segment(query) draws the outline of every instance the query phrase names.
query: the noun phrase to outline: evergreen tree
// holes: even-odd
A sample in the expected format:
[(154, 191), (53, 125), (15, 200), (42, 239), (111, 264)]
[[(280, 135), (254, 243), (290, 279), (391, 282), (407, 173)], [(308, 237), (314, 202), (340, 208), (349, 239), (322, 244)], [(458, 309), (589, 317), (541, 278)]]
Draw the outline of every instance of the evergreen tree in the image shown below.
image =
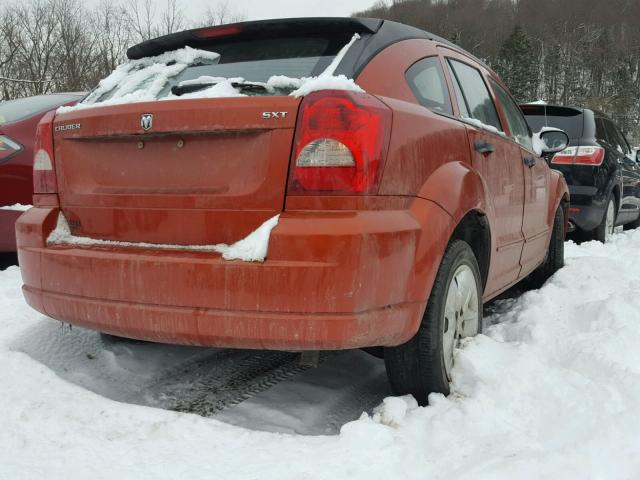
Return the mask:
[(522, 102), (536, 100), (536, 88), (538, 84), (538, 71), (539, 71), (536, 52), (529, 38), (520, 25), (516, 25), (513, 31), (510, 35), (504, 42), (501, 47), (496, 61), (495, 70), (501, 77), (515, 97)]

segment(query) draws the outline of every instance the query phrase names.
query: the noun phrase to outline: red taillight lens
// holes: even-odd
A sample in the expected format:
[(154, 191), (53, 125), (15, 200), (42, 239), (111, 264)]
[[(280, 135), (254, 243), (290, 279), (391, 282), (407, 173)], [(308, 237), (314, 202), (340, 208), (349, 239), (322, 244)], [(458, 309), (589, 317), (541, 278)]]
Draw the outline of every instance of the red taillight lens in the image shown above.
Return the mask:
[(7, 162), (9, 160), (18, 154), (22, 150), (22, 146), (17, 142), (6, 136), (0, 135), (0, 164)]
[(291, 168), (288, 184), (288, 194), (311, 194), (316, 193), (349, 194), (377, 194), (383, 164), (386, 157), (390, 134), (392, 115), (391, 110), (379, 100), (369, 94), (334, 90), (328, 90), (311, 93), (304, 98), (300, 107), (293, 147)]
[(53, 123), (55, 112), (51, 111), (43, 116), (36, 128), (36, 134), (34, 148), (33, 181), (35, 194), (57, 193), (57, 185), (54, 164)]
[(598, 166), (602, 164), (604, 160), (605, 152), (602, 147), (586, 146), (580, 146), (578, 147), (568, 147), (564, 150), (558, 153), (552, 158), (551, 163), (558, 164), (576, 164), (583, 165)]

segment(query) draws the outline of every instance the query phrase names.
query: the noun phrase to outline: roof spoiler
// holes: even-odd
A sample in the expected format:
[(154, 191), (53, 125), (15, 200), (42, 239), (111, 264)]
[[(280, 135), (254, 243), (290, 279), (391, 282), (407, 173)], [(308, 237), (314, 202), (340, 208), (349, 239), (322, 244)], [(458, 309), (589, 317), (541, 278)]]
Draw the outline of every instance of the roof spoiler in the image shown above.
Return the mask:
[(219, 39), (227, 37), (235, 37), (248, 40), (266, 38), (276, 36), (286, 36), (313, 33), (356, 33), (369, 34), (376, 33), (384, 22), (380, 19), (366, 18), (331, 17), (320, 17), (318, 18), (296, 18), (252, 21), (188, 30), (171, 34), (145, 41), (129, 48), (127, 52), (127, 57), (132, 60), (153, 56), (188, 46), (194, 48), (198, 48), (211, 43), (213, 39)]

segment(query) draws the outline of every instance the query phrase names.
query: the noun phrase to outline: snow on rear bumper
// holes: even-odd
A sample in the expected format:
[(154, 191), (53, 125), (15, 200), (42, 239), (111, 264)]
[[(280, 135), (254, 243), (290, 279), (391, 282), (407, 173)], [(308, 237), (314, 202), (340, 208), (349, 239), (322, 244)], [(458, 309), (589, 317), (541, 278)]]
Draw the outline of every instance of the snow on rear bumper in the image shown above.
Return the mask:
[(430, 263), (416, 258), (421, 228), (411, 211), (319, 212), (283, 214), (271, 237), (268, 260), (261, 264), (222, 260), (220, 255), (207, 252), (171, 251), (107, 247), (45, 246), (47, 235), (55, 226), (58, 208), (34, 208), (24, 214), (17, 223), (18, 246), (26, 299), (33, 308), (55, 319), (118, 335), (164, 342), (246, 348), (287, 349), (342, 349), (378, 345), (397, 345), (409, 339), (416, 331), (425, 307), (424, 292), (416, 296), (416, 263), (428, 267)]

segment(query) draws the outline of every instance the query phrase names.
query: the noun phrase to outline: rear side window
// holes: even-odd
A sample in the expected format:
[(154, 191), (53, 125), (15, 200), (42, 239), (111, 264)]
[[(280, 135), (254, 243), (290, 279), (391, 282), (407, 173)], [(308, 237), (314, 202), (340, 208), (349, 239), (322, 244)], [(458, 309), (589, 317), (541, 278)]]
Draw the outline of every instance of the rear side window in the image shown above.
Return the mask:
[(478, 120), (486, 125), (502, 130), (495, 108), (488, 89), (480, 73), (477, 69), (455, 60), (449, 59), (448, 61), (451, 69), (453, 80), (458, 83), (464, 102), (465, 108), (461, 108), (461, 113), (463, 117), (472, 118)]
[(533, 147), (531, 138), (528, 126), (519, 107), (515, 103), (510, 96), (499, 84), (492, 80), (490, 81), (498, 99), (503, 108), (513, 139), (522, 146), (532, 151)]
[(11, 123), (26, 119), (39, 113), (43, 113), (59, 106), (82, 98), (78, 95), (39, 95), (25, 98), (7, 101), (0, 103), (0, 125)]
[(436, 112), (449, 114), (453, 114), (451, 102), (440, 63), (438, 57), (431, 57), (420, 60), (407, 70), (405, 77), (410, 87), (420, 104)]
[(573, 140), (578, 140), (582, 138), (584, 125), (584, 114), (579, 110), (572, 108), (541, 105), (524, 105), (522, 108), (525, 117), (533, 132), (538, 132), (544, 127), (554, 127), (562, 130)]
[(608, 137), (611, 139), (610, 144), (613, 148), (624, 154), (630, 154), (631, 151), (623, 135), (615, 125), (609, 120), (605, 119), (604, 121), (608, 133)]

